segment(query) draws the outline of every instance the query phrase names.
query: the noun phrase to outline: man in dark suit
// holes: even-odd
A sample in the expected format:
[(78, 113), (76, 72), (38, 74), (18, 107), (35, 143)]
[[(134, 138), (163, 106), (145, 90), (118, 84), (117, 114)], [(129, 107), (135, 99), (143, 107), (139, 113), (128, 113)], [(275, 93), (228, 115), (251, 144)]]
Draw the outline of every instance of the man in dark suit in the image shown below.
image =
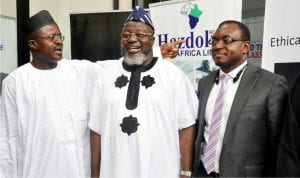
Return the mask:
[(299, 75), (294, 83), (291, 93), (291, 102), (293, 111), (297, 120), (298, 124), (300, 124), (300, 75)]
[(225, 21), (220, 24), (212, 37), (212, 56), (216, 65), (220, 67), (220, 70), (213, 72), (199, 81), (198, 92), (199, 90), (198, 133), (195, 145), (195, 153), (194, 170), (193, 175), (196, 177), (251, 177), (272, 176), (274, 170), (278, 149), (278, 145), (283, 119), (283, 107), (287, 99), (288, 93), (287, 83), (285, 78), (247, 63), (247, 54), (251, 46), (250, 37), (250, 33), (248, 27), (241, 23), (236, 21)]
[(280, 142), (279, 146), (279, 150), (277, 163), (276, 176), (281, 177), (300, 177), (300, 75), (299, 75), (293, 85), (291, 92), (290, 102), (287, 106), (287, 111), (285, 117), (286, 118), (284, 124)]

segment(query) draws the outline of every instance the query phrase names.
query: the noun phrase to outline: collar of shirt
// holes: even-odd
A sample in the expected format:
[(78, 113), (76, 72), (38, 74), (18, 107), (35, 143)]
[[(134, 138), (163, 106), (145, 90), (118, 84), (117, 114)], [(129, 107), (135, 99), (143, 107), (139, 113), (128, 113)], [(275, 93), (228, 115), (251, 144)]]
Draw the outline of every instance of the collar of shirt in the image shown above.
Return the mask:
[[(225, 74), (231, 77), (232, 79), (235, 78), (240, 71), (241, 70), (247, 65), (247, 60), (245, 61), (240, 65), (228, 73), (227, 74), (220, 69), (219, 75), (221, 75), (218, 77), (221, 77), (222, 74)], [(241, 76), (242, 78), (243, 71), (239, 78), (238, 80), (240, 80)]]

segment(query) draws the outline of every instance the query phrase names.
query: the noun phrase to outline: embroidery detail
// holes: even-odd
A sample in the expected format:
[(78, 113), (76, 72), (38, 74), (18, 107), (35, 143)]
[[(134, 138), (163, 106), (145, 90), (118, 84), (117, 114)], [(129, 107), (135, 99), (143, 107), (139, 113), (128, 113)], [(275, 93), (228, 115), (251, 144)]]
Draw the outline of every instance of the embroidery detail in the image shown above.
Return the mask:
[(119, 76), (115, 82), (115, 86), (121, 88), (125, 86), (126, 86), (129, 81), (127, 76), (125, 76), (122, 74), (123, 75)]
[(151, 87), (154, 83), (155, 85), (155, 79), (149, 75), (145, 76), (144, 76), (141, 82), (143, 87), (144, 85), (146, 89), (149, 87)]
[(127, 117), (124, 117), (122, 123), (120, 124), (122, 131), (123, 132), (128, 134), (129, 137), (131, 135), (129, 134), (136, 132), (138, 128), (139, 124), (140, 125), (137, 121), (137, 118), (136, 117), (132, 117), (132, 115), (131, 115)]

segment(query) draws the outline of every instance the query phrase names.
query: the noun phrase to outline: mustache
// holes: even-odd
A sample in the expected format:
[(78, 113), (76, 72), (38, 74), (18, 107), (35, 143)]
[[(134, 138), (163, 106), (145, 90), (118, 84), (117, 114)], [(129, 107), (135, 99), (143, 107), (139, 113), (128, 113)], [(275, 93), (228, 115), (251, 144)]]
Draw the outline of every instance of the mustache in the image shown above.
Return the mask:
[(140, 45), (127, 45), (126, 47), (128, 48), (135, 47), (140, 47)]
[[(120, 49), (121, 56), (127, 56), (128, 55), (127, 48), (122, 45), (121, 44)], [(149, 55), (151, 51), (145, 51), (143, 52), (144, 51), (140, 52), (146, 56), (150, 56)], [(137, 45), (130, 45), (130, 47), (137, 47)]]

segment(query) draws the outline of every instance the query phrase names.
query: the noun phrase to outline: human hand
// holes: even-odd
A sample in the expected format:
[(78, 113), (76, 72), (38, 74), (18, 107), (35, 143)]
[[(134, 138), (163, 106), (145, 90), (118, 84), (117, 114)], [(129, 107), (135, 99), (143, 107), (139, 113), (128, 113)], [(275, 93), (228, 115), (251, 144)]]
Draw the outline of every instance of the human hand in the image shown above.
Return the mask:
[(163, 59), (164, 58), (175, 58), (178, 54), (179, 49), (177, 45), (181, 44), (185, 42), (185, 40), (177, 40), (177, 41), (169, 43), (164, 44), (160, 46), (161, 51)]

